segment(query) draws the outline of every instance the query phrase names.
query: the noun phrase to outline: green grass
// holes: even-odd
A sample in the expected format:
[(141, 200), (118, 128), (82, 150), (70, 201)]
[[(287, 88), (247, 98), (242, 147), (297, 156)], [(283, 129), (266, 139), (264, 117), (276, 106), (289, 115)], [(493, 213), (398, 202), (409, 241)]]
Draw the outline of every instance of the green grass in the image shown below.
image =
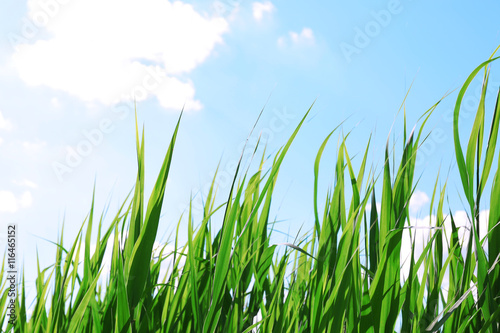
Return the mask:
[[(304, 116), (287, 142), (277, 153), (270, 168), (264, 171), (264, 156), (256, 173), (243, 172), (240, 161), (228, 197), (221, 206), (216, 206), (215, 177), (204, 203), (202, 220), (194, 221), (191, 206), (187, 214), (188, 241), (185, 245), (178, 244), (178, 235), (174, 238), (175, 251), (168, 251), (165, 243), (158, 256), (153, 254), (166, 186), (180, 120), (176, 127), (155, 185), (146, 203), (144, 189), (144, 136), (136, 127), (138, 172), (133, 195), (126, 199), (108, 227), (104, 227), (103, 217), (97, 218), (93, 205), (76, 238), (69, 247), (63, 245), (62, 234), (58, 241), (54, 265), (43, 269), (38, 266), (36, 281), (36, 297), (32, 305), (27, 301), (24, 274), (16, 302), (18, 318), (14, 327), (6, 323), (7, 285), (3, 283), (0, 290), (0, 327), (18, 332), (249, 332), (254, 330), (262, 332), (500, 332), (500, 204), (500, 165), (495, 168), (493, 162), (498, 160), (496, 145), (500, 119), (500, 99), (494, 106), (491, 125), (485, 124), (485, 102), (491, 59), (476, 68), (458, 94), (454, 116), (454, 148), (471, 224), (470, 236), (466, 242), (461, 238), (452, 213), (446, 207), (446, 183), (438, 189), (439, 175), (431, 199), (431, 232), (422, 253), (415, 252), (415, 230), (410, 227), (409, 203), (416, 186), (415, 163), (419, 147), (426, 139), (424, 127), (439, 102), (424, 113), (413, 131), (407, 131), (405, 122), (402, 148), (388, 141), (381, 170), (369, 166), (370, 139), (356, 171), (343, 135), (338, 145), (334, 181), (327, 193), (319, 193), (321, 157), (335, 130), (321, 144), (314, 165), (314, 226), (312, 232), (302, 235), (292, 244), (278, 246), (270, 240), (273, 227), (270, 212), (276, 182), (280, 168), (309, 111)], [(484, 68), (484, 75), (481, 99), (464, 154), (459, 136), (458, 123), (463, 97), (470, 83)], [(401, 257), (403, 232), (410, 232), (413, 241), (408, 278), (403, 279)], [(487, 191), (491, 199), (487, 234), (479, 235), (479, 211), (481, 199)], [(111, 265), (103, 280), (103, 260), (107, 244), (112, 247)], [(92, 231), (97, 225), (98, 235), (95, 251), (90, 253)], [(160, 266), (168, 260), (170, 264), (167, 274), (161, 274)], [(216, 222), (222, 227), (214, 232), (211, 225)], [(451, 224), (451, 231), (444, 230), (444, 222)], [(445, 277), (450, 281), (446, 291), (443, 287)], [(0, 276), (3, 282), (5, 273), (3, 264)], [(377, 197), (381, 198), (381, 206), (377, 208)], [(222, 221), (214, 221), (215, 216), (222, 216)], [(26, 313), (29, 306), (32, 310), (31, 317)]]

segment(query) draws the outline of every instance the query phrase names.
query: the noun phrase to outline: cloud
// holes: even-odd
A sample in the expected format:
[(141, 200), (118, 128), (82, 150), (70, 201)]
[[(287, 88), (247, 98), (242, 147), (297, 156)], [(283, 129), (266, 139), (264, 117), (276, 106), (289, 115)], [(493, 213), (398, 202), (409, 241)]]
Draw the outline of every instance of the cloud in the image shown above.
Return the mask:
[(12, 192), (6, 191), (0, 191), (0, 212), (4, 212), (15, 213), (18, 209), (17, 200), (15, 196)]
[(420, 211), (430, 200), (428, 196), (425, 192), (417, 190), (413, 193), (413, 194), (410, 200), (409, 208), (412, 213), (416, 213)]
[[(165, 249), (163, 253), (163, 260), (160, 265), (160, 272), (159, 276), (160, 280), (168, 273), (168, 267), (172, 265), (172, 253), (175, 248), (171, 245), (162, 244), (154, 240), (152, 256), (156, 262), (164, 245)], [(103, 271), (98, 280), (102, 284), (109, 280), (109, 275), (112, 264), (112, 260), (114, 241), (115, 235), (113, 231), (108, 239), (108, 243), (99, 245), (105, 247), (104, 255), (101, 264)], [(128, 235), (126, 232), (123, 238), (119, 234), (119, 245), (122, 250), (124, 250), (125, 240)], [(90, 243), (90, 258), (94, 255), (97, 247), (96, 243)], [(82, 245), (81, 253), (85, 253), (85, 244)], [(83, 275), (83, 266), (78, 267)], [(183, 266), (185, 259), (180, 261)]]
[(274, 5), (269, 1), (264, 1), (266, 2), (254, 2), (252, 5), (253, 15), (256, 21), (260, 21), (262, 20), (265, 13), (272, 13), (275, 9)]
[[(453, 213), (453, 218), (456, 226), (458, 230), (458, 236), (464, 243), (468, 243), (472, 229), (469, 216), (465, 211), (460, 210)], [(488, 231), (489, 214), (489, 210), (482, 210), (479, 214), (479, 234), (481, 239), (485, 237)], [(451, 221), (448, 219), (445, 224), (448, 236), (451, 236), (451, 232), (452, 228), (451, 225)], [(486, 241), (483, 246), (486, 250), (488, 244)]]
[(33, 201), (32, 195), (30, 191), (27, 191), (23, 193), (23, 195), (19, 198), (18, 202), (21, 207), (26, 208), (24, 207), (29, 207), (32, 205)]
[[(365, 210), (366, 214), (371, 214), (371, 211), (372, 207), (371, 203), (367, 203)], [(380, 214), (381, 210), (381, 204), (382, 203), (378, 202), (376, 204), (377, 213)]]
[(0, 130), (7, 130), (7, 131), (12, 129), (12, 123), (8, 120), (3, 117), (1, 110), (0, 113)]
[(313, 32), (312, 29), (308, 28), (303, 28), (301, 32), (299, 33), (292, 31), (289, 32), (288, 37), (282, 37), (278, 38), (278, 45), (283, 47), (287, 45), (289, 41), (290, 42), (294, 45), (314, 45), (315, 43), (315, 37)]
[(52, 106), (57, 108), (60, 107), (60, 101), (55, 97), (51, 99), (51, 102)]
[[(412, 244), (415, 244), (415, 261), (417, 261), (426, 245), (428, 240), (431, 236), (433, 231), (432, 227), (435, 227), (436, 216), (430, 216), (432, 217), (427, 216), (423, 218), (410, 217), (411, 233), (411, 238), (410, 235), (410, 229), (406, 228), (403, 232), (401, 246), (400, 259), (402, 270), (403, 280), (408, 277), (411, 263), (411, 254)], [(419, 277), (421, 278), (423, 274), (423, 267), (422, 265), (418, 272)]]
[[(411, 248), (414, 241), (415, 246), (415, 262), (422, 255), (423, 251), (429, 240), (437, 229), (436, 220), (436, 216), (432, 215), (431, 217), (427, 216), (423, 218), (410, 217), (411, 230), (412, 235), (410, 238), (410, 232), (408, 228), (403, 231), (400, 256), (401, 264), (401, 272), (404, 280), (408, 277), (410, 268)], [(466, 212), (461, 210), (453, 212), (453, 219), (457, 228), (458, 238), (461, 244), (462, 254), (465, 258), (468, 241), (469, 243), (472, 227), (468, 216)], [(444, 247), (443, 256), (444, 261), (448, 256), (446, 243), (451, 239), (452, 231), (450, 216), (445, 216), (442, 231), (442, 239)], [(482, 210), (479, 214), (479, 231), (480, 239), (485, 238), (488, 228), (489, 210)], [(425, 265), (421, 265), (418, 274), (419, 279), (422, 279)], [(446, 272), (443, 282), (443, 286), (448, 286), (448, 275)], [(488, 253), (488, 242), (483, 243), (483, 249)], [(474, 239), (473, 241), (473, 249), (475, 248)]]
[(167, 78), (164, 84), (158, 88), (158, 92), (157, 97), (160, 104), (165, 108), (169, 108), (180, 109), (179, 105), (180, 106), (185, 108), (185, 110), (198, 110), (202, 108), (202, 104), (198, 101), (194, 99), (195, 91), (194, 86), (192, 82), (182, 82), (175, 78)]
[(0, 212), (12, 213), (16, 213), (20, 208), (25, 208), (31, 206), (33, 201), (32, 197), (31, 192), (27, 191), (25, 192), (17, 199), (13, 192), (1, 190), (0, 193)]
[(0, 146), (2, 144), (4, 140), (2, 140), (4, 139), (0, 137)]
[[(205, 61), (212, 52), (216, 44), (223, 42), (222, 36), (228, 29), (228, 22), (222, 17), (212, 18), (200, 15), (191, 5), (177, 1), (149, 0), (107, 1), (90, 0), (74, 2), (69, 5), (61, 5), (44, 27), (51, 36), (48, 40), (39, 40), (33, 43), (23, 43), (16, 46), (16, 51), (13, 56), (13, 64), (20, 76), (27, 84), (35, 86), (44, 85), (56, 90), (64, 91), (86, 102), (98, 102), (108, 105), (115, 103), (126, 98), (135, 98), (139, 101), (155, 95), (164, 107), (180, 110), (186, 104), (186, 110), (200, 109), (203, 105), (194, 99), (195, 91), (193, 83), (185, 79), (185, 75)], [(30, 0), (28, 18), (44, 11), (40, 6), (41, 2)]]
[(13, 183), (19, 186), (27, 187), (35, 189), (38, 188), (38, 185), (35, 183), (27, 179), (23, 179), (22, 181), (13, 181)]
[(42, 151), (43, 149), (47, 144), (45, 141), (35, 140), (37, 141), (29, 142), (31, 141), (26, 141), (22, 143), (23, 148), (29, 152), (30, 153), (38, 153)]

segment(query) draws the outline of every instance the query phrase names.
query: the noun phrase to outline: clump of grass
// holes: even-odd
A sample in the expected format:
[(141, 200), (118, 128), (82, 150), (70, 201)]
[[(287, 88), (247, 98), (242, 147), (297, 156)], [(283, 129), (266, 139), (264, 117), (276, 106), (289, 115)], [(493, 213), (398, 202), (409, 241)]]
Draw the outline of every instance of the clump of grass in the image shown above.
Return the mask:
[[(314, 230), (293, 244), (286, 244), (283, 253), (270, 241), (270, 211), (276, 180), (283, 161), (309, 112), (302, 119), (288, 141), (276, 155), (269, 170), (263, 171), (263, 161), (255, 174), (241, 172), (238, 166), (228, 198), (222, 206), (215, 206), (215, 177), (204, 203), (202, 220), (194, 224), (191, 206), (188, 212), (188, 242), (180, 247), (175, 238), (175, 250), (167, 253), (165, 244), (157, 257), (152, 255), (179, 124), (175, 129), (155, 186), (147, 202), (144, 196), (144, 134), (136, 128), (138, 172), (134, 193), (123, 204), (105, 230), (102, 217), (98, 220), (98, 239), (94, 254), (90, 253), (91, 234), (96, 223), (93, 205), (76, 238), (69, 248), (59, 239), (54, 265), (44, 269), (38, 268), (35, 299), (31, 315), (28, 319), (24, 279), (15, 303), (19, 318), (14, 326), (5, 323), (7, 292), (5, 283), (1, 286), (0, 309), (0, 327), (18, 332), (387, 332), (398, 330), (405, 332), (500, 332), (500, 230), (498, 226), (500, 219), (500, 164), (495, 170), (491, 189), (486, 186), (495, 156), (500, 116), (500, 99), (496, 103), (489, 132), (485, 132), (485, 99), (489, 73), (486, 68), (479, 106), (464, 157), (458, 134), (458, 122), (462, 99), (473, 78), (494, 59), (490, 59), (474, 70), (459, 93), (454, 114), (454, 135), (456, 156), (465, 195), (469, 205), (472, 229), (468, 242), (462, 243), (452, 214), (445, 211), (446, 185), (438, 192), (436, 180), (431, 205), (431, 223), (434, 227), (422, 252), (417, 255), (413, 242), (408, 275), (404, 280), (400, 271), (403, 231), (411, 232), (409, 203), (415, 188), (415, 162), (425, 125), (438, 103), (423, 114), (417, 127), (409, 133), (404, 129), (404, 142), (398, 163), (393, 162), (396, 147), (387, 143), (382, 171), (367, 167), (369, 141), (358, 170), (354, 170), (344, 136), (340, 142), (335, 169), (335, 182), (323, 198), (318, 192), (319, 168), (323, 152), (333, 132), (328, 136), (320, 147), (314, 165)], [(488, 234), (479, 236), (479, 203), (485, 190), (491, 193)], [(107, 244), (112, 244), (112, 258), (104, 290), (97, 284), (104, 270), (103, 259)], [(224, 211), (221, 229), (212, 234), (212, 219), (218, 210)], [(381, 206), (377, 209), (375, 185), (381, 182)], [(172, 261), (167, 274), (160, 274), (160, 267), (165, 260)], [(452, 227), (450, 239), (443, 231), (446, 218)], [(447, 293), (442, 289), (445, 276), (450, 280)], [(487, 134), (488, 138), (485, 150), (482, 143)], [(482, 247), (488, 243), (488, 254)]]

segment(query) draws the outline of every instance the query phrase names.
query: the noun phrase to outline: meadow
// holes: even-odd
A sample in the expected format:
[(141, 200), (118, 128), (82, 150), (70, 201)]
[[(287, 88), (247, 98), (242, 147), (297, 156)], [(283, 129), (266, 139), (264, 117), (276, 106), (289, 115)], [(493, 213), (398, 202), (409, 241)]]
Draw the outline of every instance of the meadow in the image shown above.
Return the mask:
[[(16, 318), (14, 325), (7, 323), (8, 290), (5, 256), (0, 275), (0, 325), (5, 331), (28, 332), (299, 332), (500, 332), (500, 204), (500, 166), (496, 147), (500, 120), (500, 93), (492, 111), (485, 108), (490, 64), (498, 58), (490, 58), (472, 72), (458, 93), (453, 122), (454, 151), (469, 221), (469, 237), (465, 238), (447, 205), (447, 180), (438, 174), (430, 205), (429, 237), (422, 251), (415, 250), (415, 229), (411, 224), (409, 204), (416, 187), (415, 164), (419, 148), (429, 135), (425, 126), (439, 102), (424, 113), (412, 131), (407, 128), (405, 115), (403, 138), (397, 142), (388, 141), (381, 170), (369, 165), (370, 137), (365, 151), (354, 164), (347, 148), (346, 137), (335, 128), (324, 140), (311, 164), (314, 175), (314, 219), (312, 232), (299, 235), (294, 242), (278, 246), (272, 240), (274, 222), (270, 215), (274, 189), (281, 165), (308, 115), (307, 111), (288, 141), (274, 156), (270, 168), (264, 168), (265, 156), (255, 156), (261, 162), (257, 172), (251, 173), (239, 163), (229, 194), (222, 204), (216, 204), (217, 189), (214, 182), (204, 200), (202, 218), (196, 221), (190, 208), (187, 212), (187, 226), (178, 222), (177, 229), (186, 228), (188, 236), (186, 244), (179, 244), (177, 236), (154, 253), (164, 196), (178, 131), (182, 129), (180, 116), (152, 192), (147, 199), (144, 189), (144, 133), (136, 126), (137, 158), (137, 175), (135, 187), (109, 223), (91, 208), (76, 238), (68, 245), (64, 244), (62, 233), (54, 244), (56, 251), (53, 266), (37, 268), (35, 301), (27, 300), (24, 274), (20, 276), (21, 283), (15, 300)], [(471, 82), (484, 73), (479, 105), (467, 142), (459, 134), (459, 123), (462, 101)], [(321, 156), (334, 134), (339, 134), (334, 180), (327, 193), (319, 193)], [(413, 235), (408, 275), (403, 277), (401, 255), (404, 231)], [(487, 233), (480, 233), (480, 204), (485, 196), (490, 198)], [(111, 266), (103, 265), (107, 245), (112, 249)], [(96, 250), (91, 251), (92, 231), (97, 228)], [(169, 263), (167, 272), (160, 270), (164, 262)], [(492, 122), (485, 123), (490, 111)], [(214, 231), (213, 224), (222, 226)], [(222, 220), (212, 221), (220, 215)]]

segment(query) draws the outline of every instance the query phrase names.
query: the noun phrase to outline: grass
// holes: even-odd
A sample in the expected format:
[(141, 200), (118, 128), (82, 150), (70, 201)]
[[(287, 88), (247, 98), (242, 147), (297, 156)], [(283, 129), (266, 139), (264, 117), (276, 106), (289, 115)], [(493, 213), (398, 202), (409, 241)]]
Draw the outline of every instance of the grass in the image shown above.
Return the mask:
[[(323, 152), (335, 130), (322, 142), (314, 164), (314, 229), (280, 251), (270, 238), (273, 226), (270, 216), (273, 193), (280, 168), (309, 111), (304, 116), (287, 142), (275, 156), (271, 168), (263, 170), (264, 157), (257, 173), (242, 172), (239, 163), (227, 201), (216, 207), (215, 177), (204, 203), (202, 220), (195, 223), (191, 206), (187, 213), (188, 242), (182, 246), (175, 237), (175, 251), (168, 251), (165, 243), (158, 255), (152, 255), (179, 124), (177, 124), (155, 185), (146, 203), (144, 189), (144, 134), (136, 130), (138, 172), (133, 195), (126, 199), (108, 227), (103, 226), (103, 217), (97, 218), (93, 205), (76, 238), (68, 248), (59, 237), (54, 265), (43, 269), (38, 266), (35, 300), (29, 317), (24, 275), (16, 300), (17, 320), (14, 326), (6, 322), (8, 287), (4, 281), (0, 290), (0, 327), (19, 332), (286, 332), (500, 332), (500, 204), (500, 166), (494, 167), (500, 118), (500, 99), (494, 107), (491, 125), (485, 124), (485, 103), (491, 58), (474, 70), (459, 92), (454, 113), (453, 129), (456, 158), (471, 225), (469, 238), (461, 238), (453, 214), (445, 209), (446, 184), (438, 189), (439, 175), (432, 195), (429, 238), (421, 253), (415, 249), (415, 230), (410, 225), (409, 202), (415, 190), (415, 163), (419, 146), (425, 141), (424, 126), (439, 102), (423, 114), (414, 130), (407, 132), (405, 119), (402, 151), (388, 141), (382, 171), (370, 166), (367, 158), (370, 147), (368, 143), (359, 168), (355, 170), (346, 145), (346, 136), (341, 136), (335, 168), (335, 181), (325, 195), (318, 193), (320, 164)], [(470, 83), (484, 69), (484, 77), (480, 102), (464, 154), (459, 135), (461, 102)], [(479, 211), (481, 199), (487, 191), (491, 197), (487, 234), (479, 235)], [(401, 252), (404, 232), (411, 233), (412, 246), (408, 277), (402, 277)], [(112, 247), (112, 260), (102, 287), (100, 283), (105, 267), (103, 262), (107, 243)], [(91, 234), (97, 223), (98, 235), (95, 251), (91, 253)], [(219, 215), (223, 217), (220, 230), (212, 231), (212, 220)], [(166, 274), (161, 274), (161, 265), (168, 260), (170, 264)], [(381, 197), (381, 206), (377, 207), (377, 196)], [(0, 276), (4, 280), (4, 263)], [(447, 222), (451, 230), (443, 228)]]

